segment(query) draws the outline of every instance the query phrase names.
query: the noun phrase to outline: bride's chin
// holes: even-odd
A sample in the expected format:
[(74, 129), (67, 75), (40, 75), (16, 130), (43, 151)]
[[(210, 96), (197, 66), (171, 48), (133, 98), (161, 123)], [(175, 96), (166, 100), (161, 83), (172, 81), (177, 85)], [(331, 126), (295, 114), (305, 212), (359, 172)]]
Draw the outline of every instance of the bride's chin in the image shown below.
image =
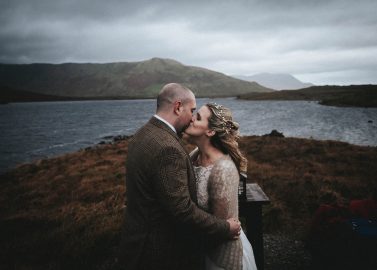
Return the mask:
[(182, 138), (186, 140), (189, 140), (190, 139), (190, 135), (188, 134), (184, 131), (183, 133), (182, 131)]
[(186, 127), (183, 131), (183, 134), (187, 135), (185, 136), (190, 136), (190, 126)]

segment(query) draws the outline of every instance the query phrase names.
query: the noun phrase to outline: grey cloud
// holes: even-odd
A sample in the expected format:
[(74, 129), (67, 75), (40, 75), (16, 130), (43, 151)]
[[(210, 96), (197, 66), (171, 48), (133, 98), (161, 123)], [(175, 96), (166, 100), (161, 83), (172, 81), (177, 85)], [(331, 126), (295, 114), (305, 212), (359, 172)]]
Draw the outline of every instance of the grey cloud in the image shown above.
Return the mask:
[[(14, 0), (0, 2), (0, 62), (17, 63), (46, 62), (94, 62), (137, 61), (155, 57), (173, 58), (186, 64), (210, 68), (228, 74), (250, 74), (260, 72), (286, 72), (311, 76), (315, 79), (328, 76), (340, 77), (343, 71), (349, 75), (352, 69), (355, 77), (359, 74), (363, 78), (375, 74), (370, 70), (377, 70), (377, 60), (374, 60), (377, 46), (377, 36), (373, 34), (377, 28), (377, 17), (374, 13), (377, 8), (377, 1), (367, 0), (356, 2), (349, 0), (299, 0), (281, 1), (275, 0), (201, 1), (145, 0), (133, 1), (111, 0), (106, 1), (92, 0), (75, 1), (71, 0), (59, 1), (39, 0), (29, 1)], [(368, 81), (377, 83), (376, 75)]]

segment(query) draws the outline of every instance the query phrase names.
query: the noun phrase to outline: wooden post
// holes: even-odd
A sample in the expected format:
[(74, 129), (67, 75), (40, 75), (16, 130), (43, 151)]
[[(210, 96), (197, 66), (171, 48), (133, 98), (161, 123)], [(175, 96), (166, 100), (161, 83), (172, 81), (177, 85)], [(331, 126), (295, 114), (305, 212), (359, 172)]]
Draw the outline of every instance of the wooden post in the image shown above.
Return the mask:
[(239, 198), (239, 213), (240, 217), (244, 217), (246, 221), (246, 235), (250, 242), (252, 246), (256, 263), (258, 270), (264, 270), (264, 258), (263, 235), (262, 212), (262, 205), (270, 203), (269, 198), (265, 194), (258, 184), (254, 183), (246, 183), (246, 199)]

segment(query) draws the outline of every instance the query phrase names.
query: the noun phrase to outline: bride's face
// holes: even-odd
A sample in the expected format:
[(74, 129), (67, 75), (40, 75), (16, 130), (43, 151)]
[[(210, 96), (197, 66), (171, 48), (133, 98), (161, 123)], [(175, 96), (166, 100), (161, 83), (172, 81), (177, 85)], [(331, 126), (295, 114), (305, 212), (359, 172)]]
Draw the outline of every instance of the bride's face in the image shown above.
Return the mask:
[(204, 105), (198, 111), (195, 115), (192, 122), (191, 122), (189, 126), (185, 131), (186, 134), (192, 139), (195, 137), (211, 136), (214, 132), (208, 128), (208, 120), (211, 115), (211, 111), (208, 107)]

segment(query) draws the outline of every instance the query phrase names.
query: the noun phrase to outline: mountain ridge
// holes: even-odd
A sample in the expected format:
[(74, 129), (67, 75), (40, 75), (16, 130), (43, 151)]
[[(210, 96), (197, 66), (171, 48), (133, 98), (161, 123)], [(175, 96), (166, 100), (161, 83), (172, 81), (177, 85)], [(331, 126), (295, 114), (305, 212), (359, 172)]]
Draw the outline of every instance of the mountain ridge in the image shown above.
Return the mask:
[(170, 82), (175, 82), (183, 84), (193, 90), (197, 97), (220, 97), (235, 96), (255, 92), (269, 92), (273, 91), (254, 82), (247, 82), (204, 68), (184, 65), (177, 61), (171, 59), (153, 58), (145, 61), (135, 62), (93, 63), (74, 63), (52, 64), (41, 63), (29, 64), (0, 64), (0, 91), (4, 88), (30, 92), (46, 95), (79, 98), (150, 98), (155, 98), (163, 85)]
[(275, 90), (294, 90), (315, 86), (311, 83), (302, 82), (290, 74), (280, 73), (271, 73), (263, 72), (265, 73), (260, 73), (249, 76), (238, 75), (234, 75), (233, 77), (248, 81), (252, 81), (256, 82), (261, 85)]

